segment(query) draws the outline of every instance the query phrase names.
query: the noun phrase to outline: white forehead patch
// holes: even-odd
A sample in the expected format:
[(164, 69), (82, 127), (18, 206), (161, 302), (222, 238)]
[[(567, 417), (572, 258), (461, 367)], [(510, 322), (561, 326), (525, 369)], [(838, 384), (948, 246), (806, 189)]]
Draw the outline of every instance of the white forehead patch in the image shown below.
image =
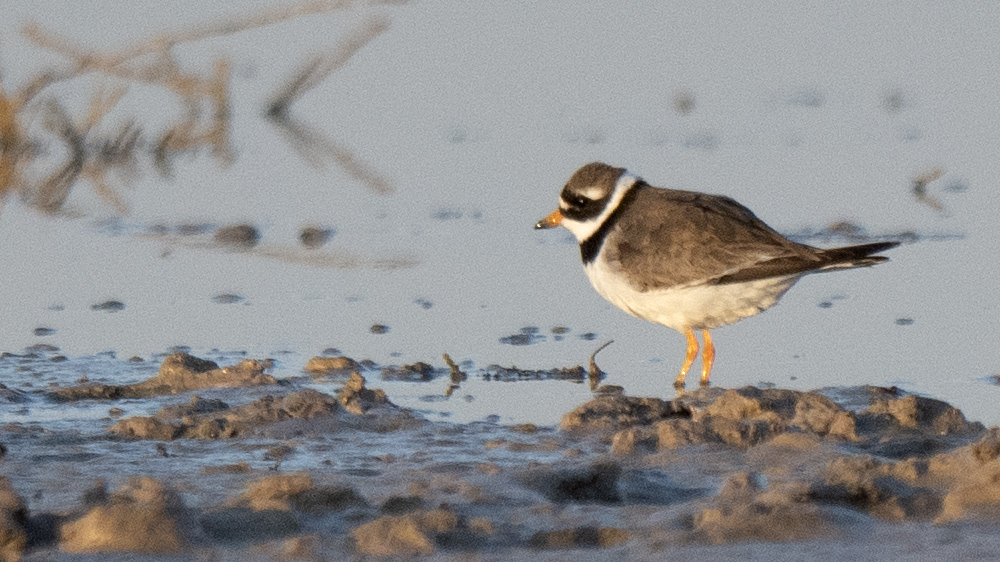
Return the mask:
[(595, 186), (590, 186), (580, 191), (581, 195), (591, 200), (598, 200), (602, 198), (606, 195), (605, 188), (599, 186), (593, 185)]

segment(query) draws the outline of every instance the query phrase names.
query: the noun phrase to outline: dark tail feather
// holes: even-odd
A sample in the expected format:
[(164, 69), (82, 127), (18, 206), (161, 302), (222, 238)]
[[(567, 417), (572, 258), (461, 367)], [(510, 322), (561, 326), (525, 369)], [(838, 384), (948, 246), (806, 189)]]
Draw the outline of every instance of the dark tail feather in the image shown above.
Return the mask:
[(821, 260), (827, 263), (822, 269), (832, 268), (868, 266), (887, 261), (887, 257), (871, 255), (899, 246), (899, 242), (882, 242), (836, 248), (825, 250), (820, 254)]
[(829, 271), (874, 265), (889, 260), (883, 256), (871, 255), (898, 246), (900, 242), (880, 242), (825, 250), (815, 249), (815, 258), (805, 258), (799, 255), (795, 255), (772, 259), (738, 271), (734, 273), (723, 275), (709, 281), (708, 284), (725, 284), (746, 282), (773, 277)]

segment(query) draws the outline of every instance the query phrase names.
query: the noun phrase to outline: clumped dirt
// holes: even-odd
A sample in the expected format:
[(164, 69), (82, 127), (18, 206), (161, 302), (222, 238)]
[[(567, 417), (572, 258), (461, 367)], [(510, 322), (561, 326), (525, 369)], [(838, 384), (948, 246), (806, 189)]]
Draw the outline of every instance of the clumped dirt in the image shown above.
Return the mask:
[[(769, 388), (699, 389), (670, 400), (632, 396), (607, 388), (563, 417), (559, 427), (432, 423), (396, 405), (380, 389), (368, 388), (361, 363), (345, 357), (313, 359), (301, 380), (274, 380), (256, 360), (226, 367), (178, 353), (165, 359), (156, 377), (111, 392), (90, 390), (111, 385), (90, 385), (32, 393), (5, 389), (5, 406), (20, 407), (33, 400), (122, 402), (127, 396), (159, 397), (163, 404), (155, 414), (107, 418), (98, 434), (33, 429), (30, 425), (8, 424), (0, 434), (8, 455), (0, 463), (0, 560), (49, 559), (56, 551), (98, 558), (109, 553), (141, 558), (181, 554), (207, 559), (276, 560), (330, 560), (374, 556), (521, 560), (625, 558), (659, 560), (672, 551), (687, 559), (716, 559), (738, 544), (749, 559), (781, 544), (784, 551), (867, 553), (857, 537), (919, 536), (926, 553), (942, 554), (965, 540), (976, 548), (1000, 544), (994, 531), (1000, 523), (1000, 428), (986, 429), (943, 401), (867, 386), (822, 393)], [(386, 378), (416, 380), (448, 372), (420, 364), (377, 372)], [(301, 385), (330, 375), (344, 383), (333, 395)], [(828, 397), (837, 395), (867, 406), (851, 409)], [(205, 393), (220, 386), (234, 389), (219, 397)]]
[(56, 389), (49, 397), (56, 400), (74, 400), (93, 399), (146, 398), (166, 394), (175, 394), (199, 389), (269, 385), (277, 385), (277, 380), (272, 376), (264, 373), (266, 366), (262, 361), (246, 360), (234, 366), (220, 368), (215, 362), (198, 358), (185, 353), (177, 353), (169, 356), (164, 360), (157, 375), (145, 381), (136, 384), (122, 385), (85, 384), (80, 386)]
[(180, 552), (191, 544), (198, 530), (191, 519), (178, 492), (154, 478), (133, 478), (111, 494), (107, 494), (102, 490), (92, 495), (82, 508), (83, 513), (78, 517), (72, 517), (60, 526), (58, 540), (60, 550), (70, 553), (125, 552), (141, 554), (168, 554)]
[(359, 370), (361, 366), (357, 361), (345, 356), (335, 356), (333, 357), (314, 357), (309, 360), (304, 367), (305, 371), (314, 377), (333, 376), (349, 376), (350, 374)]
[(23, 498), (14, 490), (9, 479), (5, 477), (0, 477), (0, 559), (7, 560), (17, 560), (28, 546), (28, 535), (27, 531), (28, 519), (27, 505)]
[(233, 438), (250, 433), (263, 425), (291, 419), (308, 419), (333, 415), (337, 410), (337, 402), (334, 397), (309, 389), (279, 397), (268, 396), (244, 406), (231, 408), (220, 401), (214, 401), (207, 407), (201, 407), (205, 402), (194, 396), (189, 408), (170, 407), (162, 409), (157, 415), (148, 417), (133, 417), (120, 421), (108, 429), (111, 433), (129, 438), (168, 440), (181, 438), (204, 439)]

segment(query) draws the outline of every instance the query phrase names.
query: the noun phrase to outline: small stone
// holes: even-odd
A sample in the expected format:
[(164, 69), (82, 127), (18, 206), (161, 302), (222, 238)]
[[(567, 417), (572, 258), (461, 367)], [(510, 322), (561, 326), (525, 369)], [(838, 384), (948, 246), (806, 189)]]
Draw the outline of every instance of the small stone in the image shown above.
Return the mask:
[(91, 309), (95, 311), (114, 312), (120, 311), (125, 309), (126, 305), (120, 301), (114, 300), (109, 300), (104, 302), (92, 305)]
[(300, 230), (299, 235), (299, 239), (302, 245), (308, 249), (316, 249), (326, 244), (329, 240), (336, 233), (335, 229), (310, 226)]
[(214, 235), (214, 239), (217, 244), (228, 247), (232, 249), (244, 250), (251, 249), (259, 243), (260, 237), (260, 233), (254, 226), (245, 224), (239, 224), (225, 227), (218, 229)]

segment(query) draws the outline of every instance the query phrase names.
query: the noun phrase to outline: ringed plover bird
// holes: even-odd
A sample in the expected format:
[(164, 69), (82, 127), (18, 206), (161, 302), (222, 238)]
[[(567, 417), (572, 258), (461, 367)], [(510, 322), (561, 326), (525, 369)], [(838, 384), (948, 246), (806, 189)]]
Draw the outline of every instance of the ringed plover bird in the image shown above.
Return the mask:
[(716, 351), (708, 331), (757, 314), (774, 305), (804, 274), (869, 266), (888, 260), (875, 254), (897, 246), (900, 242), (880, 242), (823, 250), (789, 240), (765, 224), (748, 209), (729, 197), (654, 187), (624, 169), (596, 162), (583, 166), (573, 174), (561, 192), (558, 209), (534, 225), (537, 230), (565, 226), (578, 241), (585, 272), (596, 291), (613, 304), (631, 315), (669, 327), (685, 335), (687, 342), (686, 356), (674, 386), (681, 389), (700, 348), (694, 330), (702, 331), (703, 341), (701, 385), (707, 387)]

